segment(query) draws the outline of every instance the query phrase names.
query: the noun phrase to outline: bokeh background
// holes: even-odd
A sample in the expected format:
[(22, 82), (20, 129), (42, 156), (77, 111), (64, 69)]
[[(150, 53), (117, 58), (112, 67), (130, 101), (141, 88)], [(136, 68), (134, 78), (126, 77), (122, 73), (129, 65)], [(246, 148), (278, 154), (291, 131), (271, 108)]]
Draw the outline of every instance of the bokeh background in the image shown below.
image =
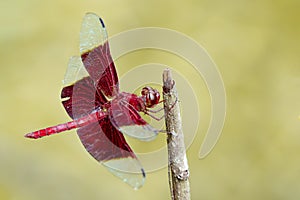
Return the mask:
[[(227, 97), (227, 117), (221, 138), (212, 153), (202, 161), (198, 159), (199, 149), (209, 125), (210, 113), (209, 95), (203, 82), (198, 83), (191, 78), (191, 85), (196, 88), (202, 88), (203, 93), (197, 94), (201, 115), (197, 135), (187, 153), (189, 160), (191, 176), (190, 181), (192, 198), (216, 200), (223, 199), (249, 199), (295, 200), (300, 198), (300, 95), (299, 91), (300, 81), (299, 51), (300, 47), (300, 17), (299, 12), (300, 0), (226, 1), (157, 1), (113, 0), (109, 1), (83, 0), (64, 1), (12, 0), (0, 2), (0, 149), (0, 199), (6, 200), (73, 199), (170, 199), (166, 168), (149, 174), (145, 186), (139, 190), (135, 191), (118, 179), (114, 177), (87, 154), (76, 135), (75, 131), (35, 141), (24, 139), (23, 134), (37, 129), (69, 120), (59, 100), (60, 90), (68, 59), (71, 55), (78, 55), (78, 41), (82, 17), (87, 12), (95, 12), (104, 18), (110, 35), (134, 28), (151, 26), (169, 28), (179, 31), (191, 37), (205, 48), (218, 66), (224, 81)], [(148, 51), (134, 53), (117, 61), (119, 75), (125, 74), (133, 66), (149, 62), (179, 63), (178, 58)], [(190, 121), (189, 116), (184, 115), (183, 122)]]

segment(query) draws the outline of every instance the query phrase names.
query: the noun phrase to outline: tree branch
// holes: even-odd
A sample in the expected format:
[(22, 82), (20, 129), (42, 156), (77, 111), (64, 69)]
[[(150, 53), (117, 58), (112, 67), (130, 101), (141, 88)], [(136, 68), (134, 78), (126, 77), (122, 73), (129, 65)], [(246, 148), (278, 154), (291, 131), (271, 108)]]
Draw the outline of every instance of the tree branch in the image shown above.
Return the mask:
[(172, 78), (171, 71), (167, 68), (163, 73), (163, 93), (165, 116), (165, 120), (168, 137), (167, 136), (169, 166), (168, 170), (170, 190), (171, 192), (172, 200), (188, 200), (190, 199), (189, 174), (188, 164), (186, 156), (186, 152), (184, 142), (184, 136), (182, 130), (180, 111), (178, 100), (178, 96), (175, 85), (175, 82)]

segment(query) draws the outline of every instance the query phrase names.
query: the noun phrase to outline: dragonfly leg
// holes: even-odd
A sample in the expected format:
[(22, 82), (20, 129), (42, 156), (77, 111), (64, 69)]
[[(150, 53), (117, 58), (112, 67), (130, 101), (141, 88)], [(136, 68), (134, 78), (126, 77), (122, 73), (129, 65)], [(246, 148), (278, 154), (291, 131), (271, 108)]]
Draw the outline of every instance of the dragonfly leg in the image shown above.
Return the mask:
[[(165, 108), (160, 108), (157, 110), (150, 110), (150, 109), (145, 111), (144, 113), (151, 117), (152, 118), (158, 121), (162, 120), (166, 115), (165, 113), (163, 116), (159, 117), (157, 117), (149, 113), (157, 113), (164, 109)], [(178, 101), (178, 99), (177, 97), (175, 101), (169, 109), (168, 107), (166, 112), (168, 112), (173, 109), (175, 105)], [(162, 100), (161, 102), (163, 102)]]
[(179, 102), (178, 98), (176, 96), (176, 99), (174, 103), (173, 103), (169, 109), (168, 107), (166, 112), (168, 112), (172, 110), (177, 102)]
[(156, 110), (150, 110), (150, 109), (146, 111), (153, 113), (157, 113), (163, 110), (165, 108), (160, 108)]
[[(156, 110), (149, 110), (151, 109), (147, 110), (147, 112), (156, 113), (157, 113), (164, 109), (162, 106), (161, 108), (160, 108)], [(171, 110), (177, 102), (179, 102), (177, 98), (176, 97), (176, 102), (175, 100), (174, 104), (172, 104), (171, 108), (168, 109)], [(164, 100), (162, 100), (158, 102), (158, 104), (164, 102)]]
[(160, 121), (165, 117), (165, 113), (163, 116), (159, 117), (157, 117), (151, 114), (147, 111), (143, 113), (145, 113), (145, 114), (158, 121)]

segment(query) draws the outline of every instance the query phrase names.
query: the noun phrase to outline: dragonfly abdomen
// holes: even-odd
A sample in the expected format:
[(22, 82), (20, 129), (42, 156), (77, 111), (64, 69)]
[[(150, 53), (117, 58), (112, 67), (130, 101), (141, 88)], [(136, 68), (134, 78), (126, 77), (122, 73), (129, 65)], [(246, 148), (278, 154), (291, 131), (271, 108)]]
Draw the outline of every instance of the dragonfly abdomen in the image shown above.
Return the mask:
[(107, 114), (101, 111), (96, 111), (98, 112), (95, 112), (85, 116), (66, 123), (61, 124), (46, 128), (36, 131), (26, 134), (25, 137), (30, 138), (37, 139), (46, 136), (52, 135), (58, 133), (76, 128), (82, 127), (94, 122), (101, 120)]

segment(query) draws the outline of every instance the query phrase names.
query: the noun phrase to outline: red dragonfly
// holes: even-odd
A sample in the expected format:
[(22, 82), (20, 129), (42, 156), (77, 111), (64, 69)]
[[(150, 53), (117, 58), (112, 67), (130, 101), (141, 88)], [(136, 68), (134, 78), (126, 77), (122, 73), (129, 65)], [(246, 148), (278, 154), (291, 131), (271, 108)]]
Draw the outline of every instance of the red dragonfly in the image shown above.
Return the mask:
[(142, 140), (149, 141), (155, 138), (159, 131), (151, 126), (140, 116), (139, 112), (147, 114), (151, 116), (149, 109), (160, 103), (160, 95), (158, 91), (150, 87), (144, 87), (141, 92), (141, 97), (131, 93), (119, 92), (119, 83), (117, 74), (114, 63), (110, 54), (107, 32), (104, 24), (101, 18), (92, 13), (87, 13), (83, 20), (80, 35), (80, 49), (81, 57), (71, 57), (69, 61), (68, 68), (64, 80), (64, 86), (61, 93), (62, 103), (67, 113), (72, 119), (72, 121), (43, 129), (26, 134), (25, 137), (35, 139), (72, 129), (77, 128), (77, 133), (84, 147), (96, 160), (102, 164), (112, 173), (134, 188), (138, 188), (142, 186), (145, 180), (145, 173), (137, 157), (124, 138), (123, 134)]

